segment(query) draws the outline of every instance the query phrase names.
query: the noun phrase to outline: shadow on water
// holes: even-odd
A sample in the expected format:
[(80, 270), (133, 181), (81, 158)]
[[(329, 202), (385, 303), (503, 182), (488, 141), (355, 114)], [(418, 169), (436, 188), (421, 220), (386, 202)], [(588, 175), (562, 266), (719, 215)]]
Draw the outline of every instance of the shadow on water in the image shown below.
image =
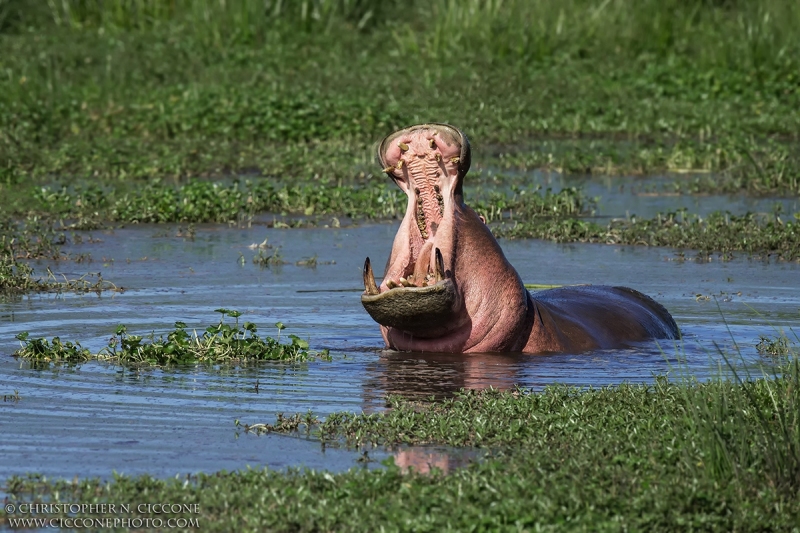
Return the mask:
[[(50, 476), (109, 476), (112, 471), (161, 476), (266, 465), (275, 468), (302, 466), (340, 470), (360, 464), (358, 451), (320, 447), (314, 440), (273, 435), (259, 437), (238, 431), (234, 423), (273, 422), (277, 413), (304, 413), (309, 409), (322, 416), (337, 411), (376, 411), (384, 408), (387, 393), (419, 399), (448, 396), (461, 388), (542, 388), (555, 382), (581, 386), (603, 386), (627, 381), (645, 382), (678, 366), (702, 379), (717, 372), (720, 361), (714, 350), (715, 341), (732, 354), (738, 347), (749, 364), (760, 361), (754, 347), (761, 336), (800, 325), (800, 265), (745, 260), (698, 262), (684, 260), (668, 249), (588, 245), (562, 245), (537, 241), (502, 241), (507, 256), (526, 282), (548, 284), (592, 283), (631, 286), (656, 298), (671, 311), (685, 335), (680, 345), (645, 343), (627, 348), (576, 355), (527, 356), (487, 354), (460, 356), (384, 352), (379, 330), (360, 305), (359, 285), (364, 257), (369, 254), (376, 266), (385, 263), (397, 226), (387, 224), (337, 228), (283, 230), (257, 226), (247, 229), (198, 226), (194, 241), (176, 237), (174, 228), (140, 226), (92, 234), (96, 241), (71, 247), (69, 252), (91, 254), (93, 263), (34, 263), (37, 273), (49, 267), (72, 278), (93, 270), (128, 290), (123, 294), (30, 296), (0, 303), (0, 395), (19, 391), (19, 400), (0, 403), (0, 477), (37, 471)], [(133, 334), (164, 333), (178, 320), (199, 331), (219, 320), (218, 307), (237, 309), (265, 335), (277, 336), (276, 321), (282, 321), (289, 332), (309, 340), (312, 349), (330, 348), (334, 360), (294, 364), (276, 363), (234, 368), (192, 368), (135, 371), (97, 362), (68, 367), (35, 368), (10, 356), (19, 345), (13, 336), (25, 330), (33, 336), (78, 341), (94, 351), (103, 347), (120, 322)], [(440, 449), (397, 450), (397, 463), (444, 465)], [(263, 269), (251, 261), (258, 252), (248, 246), (266, 239), (288, 264)], [(295, 262), (317, 255), (318, 267), (297, 266)], [(378, 449), (370, 454), (378, 461), (389, 454)]]

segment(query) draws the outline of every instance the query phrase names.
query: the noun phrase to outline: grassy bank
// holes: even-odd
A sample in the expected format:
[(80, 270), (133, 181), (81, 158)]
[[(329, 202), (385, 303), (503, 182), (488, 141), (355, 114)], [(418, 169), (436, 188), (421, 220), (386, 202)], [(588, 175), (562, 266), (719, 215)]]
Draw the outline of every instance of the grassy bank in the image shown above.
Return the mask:
[(540, 218), (524, 219), (515, 223), (505, 223), (493, 229), (496, 236), (510, 238), (535, 238), (561, 242), (583, 242), (651, 246), (665, 246), (696, 251), (699, 256), (707, 257), (716, 253), (723, 259), (730, 259), (740, 252), (752, 257), (793, 261), (800, 260), (800, 216), (792, 216), (747, 214), (739, 216), (715, 211), (705, 218), (682, 210), (657, 215), (651, 219), (630, 217), (605, 224), (569, 217), (557, 219)]
[(704, 182), (703, 187), (766, 193), (797, 193), (800, 157), (796, 148), (800, 103), (800, 38), (794, 30), (800, 22), (800, 7), (791, 0), (708, 2), (595, 0), (427, 2), (328, 1), (289, 3), (247, 0), (64, 2), (5, 0), (0, 4), (0, 175), (4, 206), (24, 205), (34, 184), (80, 179), (111, 184), (249, 173), (334, 185), (376, 177), (370, 146), (393, 128), (424, 120), (449, 121), (465, 129), (477, 145), (476, 166), (551, 167), (569, 172), (654, 172), (668, 169), (718, 172), (723, 178)]
[[(381, 414), (338, 413), (330, 416), (311, 432), (330, 444), (343, 441), (353, 445), (440, 444), (483, 447), (491, 451), (488, 458), (465, 468), (431, 474), (405, 473), (396, 466), (371, 471), (357, 467), (345, 473), (255, 470), (166, 479), (120, 477), (108, 482), (85, 480), (63, 481), (11, 478), (5, 487), (13, 502), (123, 503), (160, 501), (198, 505), (199, 512), (185, 518), (200, 518), (202, 530), (357, 531), (372, 530), (401, 531), (544, 530), (560, 531), (677, 530), (729, 531), (793, 530), (800, 518), (797, 494), (800, 469), (800, 374), (796, 359), (790, 361), (783, 376), (744, 382), (672, 383), (660, 378), (652, 385), (629, 385), (586, 391), (554, 386), (538, 394), (523, 391), (466, 393), (437, 403), (415, 403), (392, 398), (389, 410)], [(271, 429), (293, 431), (297, 424), (279, 424)], [(314, 423), (311, 416), (291, 418), (299, 423)]]

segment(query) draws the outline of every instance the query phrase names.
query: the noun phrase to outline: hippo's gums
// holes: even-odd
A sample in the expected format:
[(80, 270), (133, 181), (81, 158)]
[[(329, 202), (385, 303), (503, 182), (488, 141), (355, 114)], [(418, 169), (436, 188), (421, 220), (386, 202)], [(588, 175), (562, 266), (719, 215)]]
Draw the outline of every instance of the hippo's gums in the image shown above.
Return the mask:
[(378, 149), (378, 158), (385, 171), (407, 195), (409, 200), (405, 216), (395, 238), (382, 283), (377, 287), (369, 258), (364, 265), (363, 307), (380, 325), (387, 347), (399, 350), (434, 352), (574, 352), (622, 346), (630, 342), (659, 338), (679, 338), (678, 327), (666, 309), (647, 296), (629, 288), (604, 286), (584, 286), (561, 288), (530, 294), (484, 222), (463, 200), (463, 181), (470, 165), (470, 145), (461, 130), (445, 124), (432, 123), (415, 126), (395, 132), (384, 139)]

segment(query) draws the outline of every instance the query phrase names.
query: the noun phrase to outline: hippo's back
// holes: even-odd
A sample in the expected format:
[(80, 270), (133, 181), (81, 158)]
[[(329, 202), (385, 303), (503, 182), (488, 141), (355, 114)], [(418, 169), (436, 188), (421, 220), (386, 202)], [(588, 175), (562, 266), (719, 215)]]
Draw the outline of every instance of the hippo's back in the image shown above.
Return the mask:
[(565, 287), (537, 292), (532, 294), (534, 300), (544, 305), (556, 317), (594, 331), (599, 338), (608, 336), (609, 340), (615, 337), (666, 339), (680, 339), (680, 330), (670, 313), (660, 304), (648, 296), (631, 288), (599, 285), (586, 285), (584, 286)]

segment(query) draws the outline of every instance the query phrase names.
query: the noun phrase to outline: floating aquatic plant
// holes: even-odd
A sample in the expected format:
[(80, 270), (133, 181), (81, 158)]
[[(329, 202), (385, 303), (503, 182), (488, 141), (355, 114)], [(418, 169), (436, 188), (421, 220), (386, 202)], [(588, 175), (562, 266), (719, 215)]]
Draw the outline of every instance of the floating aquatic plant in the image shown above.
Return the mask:
[[(328, 350), (318, 351), (309, 350), (309, 342), (292, 334), (288, 335), (289, 343), (280, 343), (280, 333), (286, 327), (280, 322), (276, 323), (278, 338), (258, 336), (256, 324), (247, 321), (240, 325), (238, 319), (242, 314), (238, 311), (221, 308), (216, 310), (222, 315), (219, 324), (207, 327), (200, 336), (194, 329), (190, 332), (184, 322), (176, 322), (173, 331), (157, 337), (154, 332), (147, 336), (129, 334), (125, 325), (118, 326), (108, 345), (95, 354), (76, 342), (62, 342), (58, 336), (49, 341), (43, 338), (30, 338), (28, 331), (16, 335), (22, 347), (13, 354), (18, 357), (38, 362), (59, 362), (76, 363), (94, 359), (127, 365), (142, 365), (163, 366), (198, 363), (217, 364), (232, 364), (257, 361), (305, 361), (313, 357), (328, 358)], [(225, 316), (237, 319), (234, 325), (224, 323)]]

